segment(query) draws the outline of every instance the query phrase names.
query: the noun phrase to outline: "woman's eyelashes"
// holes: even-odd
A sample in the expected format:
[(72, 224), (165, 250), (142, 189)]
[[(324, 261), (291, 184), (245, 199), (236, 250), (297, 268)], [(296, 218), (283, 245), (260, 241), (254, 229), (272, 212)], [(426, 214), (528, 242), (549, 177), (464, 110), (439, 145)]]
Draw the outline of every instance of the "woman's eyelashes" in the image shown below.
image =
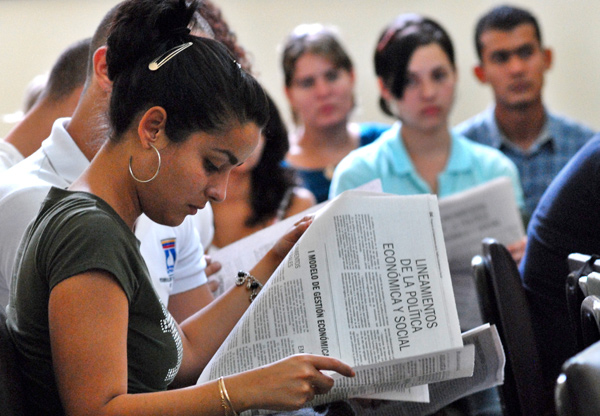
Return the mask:
[(208, 174), (218, 173), (220, 169), (210, 160), (207, 158), (205, 159), (204, 160), (204, 168)]

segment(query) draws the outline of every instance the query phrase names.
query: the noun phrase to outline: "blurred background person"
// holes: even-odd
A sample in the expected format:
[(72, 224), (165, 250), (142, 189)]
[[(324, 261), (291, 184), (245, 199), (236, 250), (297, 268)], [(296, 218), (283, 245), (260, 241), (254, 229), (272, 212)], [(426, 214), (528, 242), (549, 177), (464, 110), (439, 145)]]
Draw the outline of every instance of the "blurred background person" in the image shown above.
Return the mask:
[(34, 105), (37, 101), (41, 95), (48, 81), (49, 73), (43, 73), (45, 74), (40, 74), (34, 77), (28, 85), (26, 89), (24, 98), (23, 103), (23, 115), (27, 113)]
[(553, 62), (552, 50), (544, 46), (538, 21), (528, 10), (512, 6), (500, 5), (491, 9), (480, 17), (475, 28), (475, 45), (479, 61), (473, 72), (482, 84), (490, 84), (495, 100), (487, 109), (458, 125), (454, 130), (470, 139), (499, 149), (513, 161), (518, 168), (523, 189), (525, 202), (524, 217), (526, 224), (545, 190), (564, 165), (593, 135), (594, 131), (581, 123), (549, 111), (544, 104), (542, 95), (546, 74)]
[(71, 116), (79, 100), (86, 79), (87, 63), (90, 45), (90, 38), (76, 42), (63, 51), (53, 66), (41, 91), (36, 99), (34, 92), (40, 88), (33, 86), (33, 94), (28, 94), (25, 106), (30, 105), (29, 101), (33, 102), (31, 109), (25, 111), (23, 118), (12, 128), (4, 139), (0, 141), (0, 171), (4, 171), (30, 155), (40, 147), (42, 141), (50, 134), (52, 125), (57, 118)]
[(285, 81), (285, 93), (290, 105), (295, 125), (290, 134), (290, 149), (286, 158), (286, 163), (296, 169), (303, 185), (315, 195), (317, 202), (321, 202), (327, 199), (331, 177), (338, 162), (351, 151), (376, 139), (382, 131), (390, 127), (381, 123), (355, 123), (350, 121), (351, 115), (356, 103), (354, 88), (355, 84), (355, 74), (350, 57), (342, 45), (337, 34), (332, 28), (317, 24), (303, 24), (296, 27), (288, 36), (283, 45), (282, 64)]

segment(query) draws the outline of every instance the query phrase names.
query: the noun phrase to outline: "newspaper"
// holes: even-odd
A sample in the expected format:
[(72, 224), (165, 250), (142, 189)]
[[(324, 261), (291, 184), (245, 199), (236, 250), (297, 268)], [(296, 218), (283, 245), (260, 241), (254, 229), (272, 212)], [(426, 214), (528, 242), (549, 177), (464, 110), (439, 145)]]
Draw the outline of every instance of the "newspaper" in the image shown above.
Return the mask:
[(347, 191), (316, 212), (313, 222), (276, 271), (202, 373), (199, 382), (255, 368), (297, 353), (310, 353), (339, 358), (353, 367), (357, 374), (353, 379), (337, 376), (334, 388), (326, 395), (318, 395), (310, 406), (355, 397), (400, 398), (410, 399), (411, 394), (402, 389), (419, 386), (415, 390), (416, 400), (422, 400), (426, 384), (463, 377), (469, 377), (473, 374), (475, 345), (463, 345), (443, 237), (437, 198), (431, 195), (402, 196), (358, 191)]
[[(265, 229), (259, 231), (225, 247), (210, 251), (210, 255), (213, 260), (221, 263), (222, 267), (220, 271), (210, 276), (210, 279), (218, 283), (218, 288), (212, 292), (217, 297), (234, 284), (236, 274), (238, 270), (249, 270), (258, 262), (281, 236), (296, 222), (305, 216), (310, 215), (327, 205), (329, 201), (324, 201), (302, 212), (288, 218), (279, 221)], [(357, 190), (373, 192), (382, 192), (382, 189), (380, 180), (375, 180), (361, 186)]]
[(478, 304), (476, 290), (472, 274), (471, 261), (474, 256), (481, 253), (482, 249), (481, 241), (485, 238), (493, 238), (505, 245), (519, 241), (525, 234), (523, 223), (516, 201), (512, 184), (509, 178), (502, 177), (462, 192), (439, 199), (439, 206), (444, 236), (461, 328), (465, 330), (473, 328), (483, 323)]
[(465, 346), (471, 344), (475, 346), (475, 366), (473, 376), (429, 384), (430, 400), (426, 403), (414, 403), (403, 401), (376, 400), (368, 401), (350, 399), (331, 403), (314, 409), (303, 409), (296, 411), (273, 413), (279, 416), (312, 416), (333, 415), (356, 416), (419, 416), (430, 415), (459, 399), (483, 390), (495, 387), (503, 382), (504, 374), (505, 357), (496, 327), (485, 324), (462, 334)]
[[(439, 200), (439, 207), (444, 237), (460, 325), (463, 330), (471, 329), (483, 323), (480, 313), (471, 268), (471, 259), (477, 254), (481, 254), (481, 241), (487, 237), (494, 238), (504, 245), (518, 241), (526, 235), (510, 179), (502, 177), (473, 188)], [(238, 241), (211, 254), (213, 260), (220, 262), (223, 268), (210, 278), (219, 280), (219, 288), (214, 295), (219, 295), (233, 284), (237, 270), (249, 270), (259, 261), (281, 235), (303, 216), (314, 212), (326, 205), (327, 201)], [(361, 190), (381, 191), (381, 181), (375, 180), (363, 186)]]
[[(465, 345), (474, 345), (476, 351), (474, 372), (472, 377), (461, 378), (429, 384), (430, 398), (429, 403), (414, 403), (403, 401), (375, 401), (367, 402), (356, 400), (347, 400), (332, 403), (329, 409), (311, 413), (308, 409), (293, 412), (278, 413), (278, 416), (291, 416), (312, 415), (329, 414), (328, 410), (332, 410), (331, 414), (342, 414), (350, 416), (415, 416), (430, 415), (457, 400), (483, 390), (495, 387), (504, 381), (504, 373), (505, 357), (496, 327), (485, 324), (463, 334), (463, 341)], [(340, 413), (335, 412), (340, 408), (344, 410)]]

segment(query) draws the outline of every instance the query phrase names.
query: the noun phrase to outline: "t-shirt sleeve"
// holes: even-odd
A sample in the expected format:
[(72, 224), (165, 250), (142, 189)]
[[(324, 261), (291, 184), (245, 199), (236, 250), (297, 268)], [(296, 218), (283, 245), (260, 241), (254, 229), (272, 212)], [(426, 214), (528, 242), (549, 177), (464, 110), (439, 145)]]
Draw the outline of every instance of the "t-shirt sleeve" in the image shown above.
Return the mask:
[(140, 255), (133, 236), (128, 234), (127, 230), (112, 217), (102, 210), (91, 210), (87, 209), (73, 214), (63, 220), (59, 227), (46, 227), (53, 230), (41, 239), (40, 250), (41, 255), (46, 255), (47, 259), (40, 264), (46, 264), (47, 270), (43, 275), (48, 276), (50, 291), (59, 283), (70, 277), (93, 270), (102, 270), (114, 276), (121, 286), (130, 302), (133, 298), (139, 286), (138, 279), (143, 270), (136, 269), (137, 262), (132, 259)]

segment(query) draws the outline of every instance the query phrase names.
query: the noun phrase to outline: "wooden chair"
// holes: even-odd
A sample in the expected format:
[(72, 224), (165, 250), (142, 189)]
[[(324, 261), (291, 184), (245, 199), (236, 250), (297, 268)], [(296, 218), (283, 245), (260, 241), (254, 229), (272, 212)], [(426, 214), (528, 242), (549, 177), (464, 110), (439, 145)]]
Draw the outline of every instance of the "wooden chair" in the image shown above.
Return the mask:
[(482, 243), (482, 255), (473, 257), (472, 266), (481, 312), (485, 321), (496, 325), (504, 348), (506, 359), (504, 384), (499, 388), (504, 414), (510, 416), (525, 416), (546, 414), (549, 406), (542, 384), (543, 379), (537, 347), (534, 339), (532, 322), (526, 295), (517, 266), (507, 249), (503, 245), (492, 239), (484, 239)]
[(20, 416), (24, 415), (24, 392), (21, 372), (18, 366), (17, 353), (14, 346), (7, 329), (6, 322), (6, 315), (3, 309), (0, 307), (0, 414), (4, 416)]

